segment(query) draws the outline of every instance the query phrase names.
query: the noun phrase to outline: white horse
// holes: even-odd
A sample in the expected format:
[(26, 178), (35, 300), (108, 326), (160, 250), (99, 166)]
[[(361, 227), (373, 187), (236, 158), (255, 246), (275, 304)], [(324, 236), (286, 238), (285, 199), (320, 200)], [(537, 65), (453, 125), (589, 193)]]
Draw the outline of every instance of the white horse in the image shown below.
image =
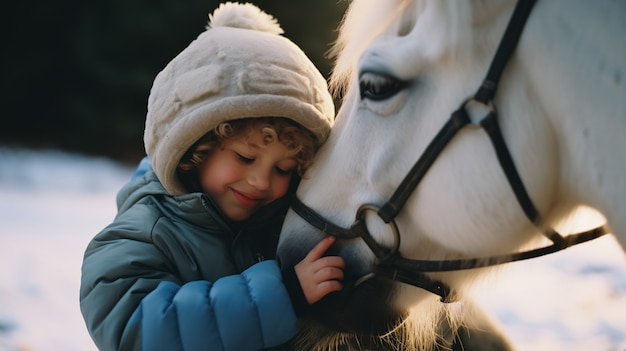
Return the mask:
[[(515, 7), (514, 0), (356, 0), (351, 3), (342, 24), (334, 51), (337, 59), (331, 82), (345, 97), (329, 139), (299, 186), (297, 197), (327, 222), (316, 228), (291, 210), (287, 215), (277, 253), (284, 265), (295, 265), (323, 236), (351, 228), (361, 207), (359, 230), (367, 232), (365, 240), (352, 232), (353, 239), (339, 240), (328, 254), (341, 254), (346, 260), (346, 277), (342, 293), (324, 299), (308, 322), (313, 335), (332, 335), (323, 340), (317, 339), (302, 349), (333, 349), (351, 335), (380, 335), (383, 341), (400, 349), (428, 349), (436, 342), (437, 322), (448, 317), (452, 326), (465, 319), (463, 303), (441, 303), (442, 299), (461, 302), (465, 285), (490, 268), (436, 272), (425, 268), (417, 277), (398, 277), (408, 270), (387, 268), (386, 255), (406, 261), (414, 260), (437, 261), (500, 256), (527, 250), (530, 245), (552, 245), (544, 236), (552, 237), (555, 247), (567, 242), (550, 231), (582, 205), (602, 213), (611, 232), (626, 248), (626, 6), (626, 2), (605, 0), (538, 0), (522, 30), (519, 42), (506, 64), (493, 101), (484, 104), (471, 100), (466, 107), (471, 122), (457, 132), (436, 159), (387, 224), (377, 216), (377, 209), (383, 207), (454, 111), (481, 86)], [(522, 208), (488, 136), (479, 124), (482, 117), (496, 111), (501, 133), (530, 202), (530, 211)], [(392, 280), (417, 280), (424, 289)], [(524, 212), (537, 212), (532, 222)]]

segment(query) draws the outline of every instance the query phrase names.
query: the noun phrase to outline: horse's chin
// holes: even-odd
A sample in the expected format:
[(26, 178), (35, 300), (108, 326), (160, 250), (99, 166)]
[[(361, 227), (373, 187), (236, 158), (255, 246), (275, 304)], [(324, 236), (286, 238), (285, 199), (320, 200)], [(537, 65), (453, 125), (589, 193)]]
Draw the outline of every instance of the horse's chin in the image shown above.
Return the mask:
[[(301, 331), (291, 342), (290, 349), (297, 351), (328, 351), (332, 350), (353, 351), (362, 350), (393, 351), (404, 350), (424, 351), (451, 349), (457, 327), (454, 316), (448, 315), (447, 304), (433, 303), (435, 299), (422, 301), (423, 308), (404, 310), (399, 309), (390, 302), (396, 300), (397, 291), (393, 282), (380, 278), (375, 278), (350, 289), (345, 289), (341, 292), (332, 294), (310, 307), (309, 312), (300, 318)], [(447, 345), (440, 348), (435, 345)]]
[(344, 280), (344, 287), (342, 291), (330, 294), (310, 307), (304, 318), (312, 320), (332, 330), (358, 335), (382, 336), (387, 334), (402, 324), (409, 314), (393, 307), (394, 287), (393, 282), (375, 277), (357, 286), (353, 286)]

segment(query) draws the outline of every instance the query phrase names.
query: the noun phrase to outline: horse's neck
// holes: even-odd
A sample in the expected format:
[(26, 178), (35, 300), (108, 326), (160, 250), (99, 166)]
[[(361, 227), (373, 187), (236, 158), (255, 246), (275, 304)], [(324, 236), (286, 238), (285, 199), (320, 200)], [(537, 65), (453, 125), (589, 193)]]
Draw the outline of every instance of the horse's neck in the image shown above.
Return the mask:
[[(528, 96), (533, 99), (526, 102), (541, 111), (533, 118), (541, 118), (541, 113), (549, 122), (558, 152), (558, 187), (552, 213), (556, 219), (564, 208), (575, 208), (577, 204), (590, 206), (603, 213), (622, 246), (626, 248), (626, 182), (624, 174), (626, 159), (626, 87), (623, 82), (626, 71), (626, 41), (620, 38), (626, 31), (626, 3), (605, 1), (590, 2), (584, 0), (567, 2), (568, 11), (563, 11), (563, 2), (548, 0), (537, 1), (525, 28), (514, 58), (510, 64), (517, 74), (507, 73), (519, 84), (527, 84)], [(477, 0), (472, 3), (472, 28), (457, 28), (465, 33), (465, 40), (472, 45), (470, 51), (460, 43), (450, 43), (462, 52), (457, 57), (460, 62), (470, 57), (475, 61), (464, 64), (480, 70), (490, 62), (511, 15), (514, 3), (510, 1), (487, 1)], [(521, 99), (519, 95), (506, 96), (506, 92), (501, 92), (503, 103)], [(518, 110), (529, 109), (527, 105), (514, 107)], [(449, 12), (448, 16), (463, 16)]]
[(519, 45), (517, 54), (521, 69), (531, 84), (529, 88), (544, 112), (552, 124), (559, 153), (560, 192), (565, 200), (594, 207), (604, 214), (622, 245), (626, 248), (626, 183), (624, 172), (626, 161), (626, 90), (622, 77), (626, 75), (626, 43), (621, 36), (626, 30), (626, 23), (622, 20), (626, 12), (626, 3), (601, 1), (572, 1), (567, 4), (569, 10), (563, 11), (561, 2), (545, 0), (537, 2)]

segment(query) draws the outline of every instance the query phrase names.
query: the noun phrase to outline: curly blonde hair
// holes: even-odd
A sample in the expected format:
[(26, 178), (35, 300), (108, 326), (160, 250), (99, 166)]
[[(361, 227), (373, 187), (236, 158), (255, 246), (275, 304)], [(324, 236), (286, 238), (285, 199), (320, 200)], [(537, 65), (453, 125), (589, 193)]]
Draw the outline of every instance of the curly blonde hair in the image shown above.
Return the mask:
[(190, 192), (201, 191), (198, 169), (207, 156), (214, 150), (220, 148), (227, 139), (231, 137), (256, 130), (262, 133), (264, 145), (268, 145), (276, 141), (282, 143), (296, 159), (297, 163), (296, 174), (301, 177), (310, 165), (315, 154), (321, 145), (313, 133), (290, 119), (278, 117), (264, 117), (260, 118), (244, 118), (221, 123), (196, 142), (182, 157), (177, 167), (177, 174), (184, 187)]

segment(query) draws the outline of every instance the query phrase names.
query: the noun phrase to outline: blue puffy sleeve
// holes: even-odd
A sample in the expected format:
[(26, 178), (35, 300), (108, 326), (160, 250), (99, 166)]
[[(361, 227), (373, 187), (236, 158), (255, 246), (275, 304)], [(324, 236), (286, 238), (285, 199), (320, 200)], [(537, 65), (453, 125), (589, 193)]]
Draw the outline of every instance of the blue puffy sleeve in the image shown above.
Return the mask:
[(297, 319), (285, 287), (282, 282), (280, 268), (275, 260), (268, 260), (253, 265), (241, 274), (223, 277), (213, 283), (206, 281), (196, 281), (187, 283), (181, 286), (175, 283), (166, 281), (159, 284), (157, 288), (146, 296), (131, 318), (131, 323), (141, 323), (142, 350), (212, 350), (235, 351), (258, 350), (284, 344), (298, 333)]

